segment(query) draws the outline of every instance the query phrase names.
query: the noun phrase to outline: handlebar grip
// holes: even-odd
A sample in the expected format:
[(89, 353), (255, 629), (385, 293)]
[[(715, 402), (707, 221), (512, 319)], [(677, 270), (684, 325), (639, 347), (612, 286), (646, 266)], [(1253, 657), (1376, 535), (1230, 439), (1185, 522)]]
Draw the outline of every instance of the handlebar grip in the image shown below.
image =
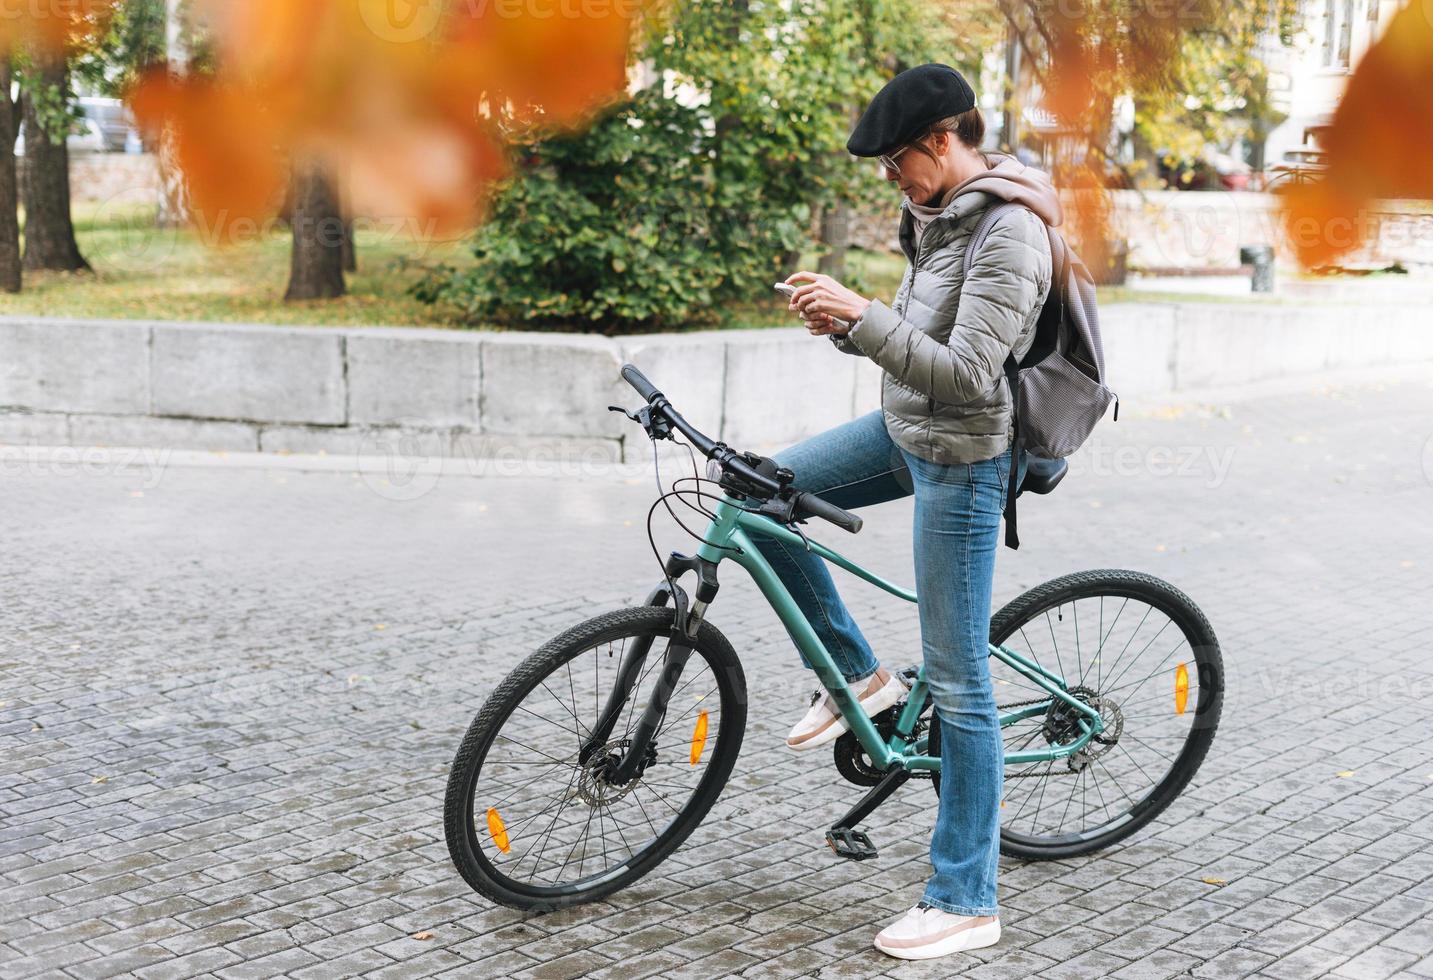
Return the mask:
[(638, 368), (631, 364), (625, 364), (621, 370), (622, 377), (649, 403), (657, 398), (664, 397), (660, 391), (648, 380)]
[(854, 534), (859, 532), (863, 526), (863, 519), (828, 502), (810, 493), (802, 493), (797, 503), (799, 509), (811, 515), (825, 520)]

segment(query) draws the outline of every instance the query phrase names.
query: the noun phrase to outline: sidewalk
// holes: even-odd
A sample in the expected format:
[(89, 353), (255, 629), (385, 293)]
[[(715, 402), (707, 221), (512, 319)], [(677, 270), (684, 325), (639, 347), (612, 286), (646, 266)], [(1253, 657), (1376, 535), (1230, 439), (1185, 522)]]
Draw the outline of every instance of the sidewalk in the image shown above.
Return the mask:
[[(1224, 719), (1210, 755), (1186, 795), (1132, 841), (1079, 861), (1001, 865), (1002, 944), (953, 960), (901, 965), (870, 948), (872, 934), (919, 898), (935, 801), (925, 785), (910, 785), (881, 811), (876, 862), (836, 862), (820, 831), (858, 796), (828, 760), (787, 753), (780, 744), (812, 683), (774, 619), (732, 570), (710, 617), (743, 655), (752, 710), (741, 760), (711, 817), (673, 857), (636, 886), (597, 906), (539, 917), (491, 907), (467, 890), (449, 865), (440, 830), (445, 769), (467, 723), (495, 682), (544, 639), (597, 611), (638, 601), (660, 575), (641, 526), (656, 489), (649, 474), (446, 476), (410, 500), (377, 491), (353, 465), (226, 458), (213, 465), (54, 467), (54, 455), (6, 461), (1, 527), (8, 559), (0, 574), (0, 976), (293, 977), (788, 977), (1433, 977), (1433, 774), (1425, 723), (1433, 685), (1425, 612), (1433, 603), (1433, 373), (1427, 369), (1265, 389), (1256, 398), (1171, 400), (1101, 427), (1109, 454), (1021, 512), (1022, 550), (999, 555), (996, 603), (1076, 568), (1134, 567), (1170, 580), (1198, 601), (1220, 635), (1228, 674)], [(910, 501), (871, 509), (862, 535), (821, 538), (898, 582), (910, 583)], [(839, 577), (854, 613), (890, 665), (918, 657), (918, 628), (907, 606)], [(662, 523), (659, 547), (690, 548)]]

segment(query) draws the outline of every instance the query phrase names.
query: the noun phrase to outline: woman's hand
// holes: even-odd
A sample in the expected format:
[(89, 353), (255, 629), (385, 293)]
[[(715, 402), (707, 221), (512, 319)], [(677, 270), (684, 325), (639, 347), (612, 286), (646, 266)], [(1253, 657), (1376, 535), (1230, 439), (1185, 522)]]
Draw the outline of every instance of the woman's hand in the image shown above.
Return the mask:
[(866, 312), (872, 301), (861, 296), (827, 275), (807, 272), (798, 272), (786, 280), (787, 284), (799, 287), (790, 302), (790, 309), (801, 314), (810, 332), (817, 336), (831, 334), (846, 335), (850, 328), (839, 326), (834, 322), (837, 318), (853, 325)]

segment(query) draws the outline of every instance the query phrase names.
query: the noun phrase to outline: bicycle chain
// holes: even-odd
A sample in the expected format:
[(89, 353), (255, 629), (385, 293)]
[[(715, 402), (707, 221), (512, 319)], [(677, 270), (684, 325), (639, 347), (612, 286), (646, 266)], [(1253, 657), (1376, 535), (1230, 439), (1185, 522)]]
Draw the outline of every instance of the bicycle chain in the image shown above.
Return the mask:
[[(1044, 772), (1005, 773), (1004, 778), (1045, 778), (1056, 775), (1065, 776), (1079, 775), (1085, 768), (1073, 769), (1068, 766), (1056, 771), (1053, 766)], [(1122, 732), (1122, 718), (1117, 718), (1117, 723), (1112, 736), (1103, 734), (1093, 734), (1092, 740), (1107, 745), (1112, 745)], [(1000, 711), (1049, 702), (1048, 697), (997, 705)], [(911, 770), (910, 778), (928, 780), (934, 778), (934, 772), (927, 770)], [(843, 743), (839, 748), (845, 748), (853, 763), (858, 758), (855, 744), (848, 746)], [(893, 718), (905, 706), (903, 701), (888, 710)], [(864, 772), (864, 766), (857, 764), (856, 768), (864, 775), (878, 778), (880, 773), (872, 772), (868, 774)], [(840, 739), (855, 743), (854, 736), (847, 732)], [(914, 735), (919, 734), (925, 723), (919, 721)], [(890, 732), (882, 730), (878, 724), (878, 730), (883, 737), (889, 737)], [(1080, 752), (1066, 758), (1072, 760), (1079, 758)], [(873, 781), (865, 784), (874, 785)]]

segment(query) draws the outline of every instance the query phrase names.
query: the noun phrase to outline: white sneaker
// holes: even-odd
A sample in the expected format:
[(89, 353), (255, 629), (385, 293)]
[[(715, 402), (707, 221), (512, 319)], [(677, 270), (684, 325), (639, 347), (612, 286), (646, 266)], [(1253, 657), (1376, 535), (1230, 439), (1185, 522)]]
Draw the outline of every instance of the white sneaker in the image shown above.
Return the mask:
[(894, 957), (905, 959), (927, 959), (993, 945), (998, 942), (1001, 932), (998, 916), (962, 916), (922, 904), (910, 909), (905, 916), (876, 935), (874, 942), (876, 948)]
[[(822, 689), (812, 695), (810, 709), (791, 731), (786, 744), (793, 750), (802, 751), (829, 744), (850, 728), (847, 722), (841, 717), (829, 692)], [(896, 676), (881, 666), (858, 695), (858, 702), (868, 715), (875, 715), (902, 700), (908, 694), (908, 687)]]

